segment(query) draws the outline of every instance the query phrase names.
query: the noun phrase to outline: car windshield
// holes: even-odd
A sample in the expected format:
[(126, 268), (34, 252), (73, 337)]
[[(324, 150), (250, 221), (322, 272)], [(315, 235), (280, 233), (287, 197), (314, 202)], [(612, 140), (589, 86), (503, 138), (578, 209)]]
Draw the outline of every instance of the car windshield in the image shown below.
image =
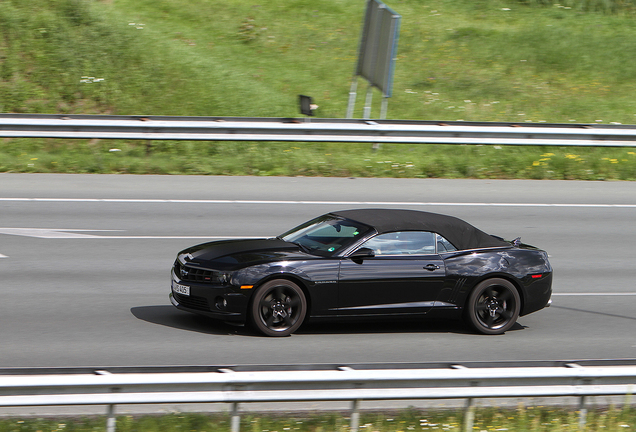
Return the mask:
[(338, 218), (333, 216), (325, 215), (309, 221), (279, 236), (282, 240), (297, 244), (306, 252), (326, 256), (332, 256), (361, 238), (367, 233), (373, 229), (369, 226), (350, 220)]

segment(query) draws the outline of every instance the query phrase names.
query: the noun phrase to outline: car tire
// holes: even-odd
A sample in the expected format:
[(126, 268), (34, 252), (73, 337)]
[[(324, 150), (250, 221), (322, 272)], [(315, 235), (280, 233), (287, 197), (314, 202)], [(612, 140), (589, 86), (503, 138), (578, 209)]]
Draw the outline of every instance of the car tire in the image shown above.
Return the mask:
[(469, 295), (466, 305), (466, 312), (465, 317), (468, 324), (478, 332), (483, 334), (492, 335), (502, 334), (511, 328), (515, 324), (520, 312), (520, 297), (516, 288), (510, 281), (499, 278), (495, 278), (485, 280), (478, 284)]
[(281, 337), (290, 335), (299, 328), (305, 317), (307, 309), (307, 302), (303, 290), (296, 284), (286, 279), (275, 279), (267, 282), (258, 288), (252, 299), (250, 316), (253, 327), (262, 334), (269, 336)]

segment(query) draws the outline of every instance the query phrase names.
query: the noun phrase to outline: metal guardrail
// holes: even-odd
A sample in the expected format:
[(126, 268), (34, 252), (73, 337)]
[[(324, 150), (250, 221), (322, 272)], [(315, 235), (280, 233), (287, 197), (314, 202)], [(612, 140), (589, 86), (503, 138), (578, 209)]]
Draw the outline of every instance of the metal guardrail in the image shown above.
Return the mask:
[(636, 126), (624, 125), (522, 123), (401, 121), (388, 120), (317, 119), (269, 118), (136, 116), (14, 114), (0, 114), (0, 137), (9, 138), (123, 139), (140, 140), (269, 141), (368, 143), (449, 144), (539, 145), (570, 146), (636, 147)]
[(463, 426), (466, 431), (472, 430), (474, 415), (474, 400), (480, 398), (577, 397), (579, 401), (579, 422), (584, 426), (586, 414), (585, 402), (587, 397), (626, 395), (633, 393), (636, 385), (636, 366), (633, 361), (627, 361), (625, 365), (610, 363), (600, 366), (563, 363), (558, 366), (489, 367), (469, 367), (459, 365), (390, 369), (341, 366), (334, 369), (304, 370), (235, 370), (222, 367), (213, 371), (152, 372), (114, 373), (102, 369), (89, 373), (54, 373), (38, 374), (31, 369), (20, 375), (20, 370), (0, 370), (0, 407), (32, 406), (108, 405), (107, 431), (115, 432), (115, 405), (123, 404), (201, 403), (228, 403), (232, 405), (232, 432), (238, 432), (240, 423), (239, 404), (254, 402), (319, 401), (352, 401), (350, 431), (357, 432), (359, 420), (359, 401), (368, 400), (467, 399)]

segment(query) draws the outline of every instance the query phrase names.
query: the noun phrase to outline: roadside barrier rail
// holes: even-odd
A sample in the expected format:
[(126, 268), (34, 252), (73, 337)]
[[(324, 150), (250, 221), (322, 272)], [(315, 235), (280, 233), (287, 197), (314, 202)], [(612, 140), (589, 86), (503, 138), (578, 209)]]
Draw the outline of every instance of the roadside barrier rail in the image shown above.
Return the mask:
[(222, 367), (213, 371), (175, 372), (124, 373), (99, 370), (89, 373), (49, 373), (43, 374), (0, 371), (0, 407), (39, 406), (108, 405), (107, 431), (115, 432), (115, 406), (121, 404), (210, 403), (229, 403), (232, 407), (231, 431), (238, 432), (240, 423), (239, 404), (252, 402), (351, 401), (350, 431), (357, 432), (359, 424), (359, 405), (361, 401), (433, 399), (467, 399), (463, 428), (469, 432), (473, 426), (475, 398), (577, 397), (579, 401), (579, 422), (583, 427), (586, 417), (585, 399), (592, 396), (616, 396), (633, 394), (636, 384), (636, 366), (630, 362), (625, 365), (583, 366), (577, 363), (565, 363), (559, 366), (485, 367), (467, 367), (463, 365), (451, 365), (444, 367), (385, 369), (357, 368), (342, 366), (330, 370), (237, 370)]
[(138, 140), (241, 141), (310, 142), (439, 144), (512, 145), (592, 146), (601, 147), (636, 147), (636, 126), (630, 125), (524, 123), (462, 122), (336, 119), (314, 119), (272, 118), (141, 116), (15, 114), (0, 114), (0, 138), (124, 139)]

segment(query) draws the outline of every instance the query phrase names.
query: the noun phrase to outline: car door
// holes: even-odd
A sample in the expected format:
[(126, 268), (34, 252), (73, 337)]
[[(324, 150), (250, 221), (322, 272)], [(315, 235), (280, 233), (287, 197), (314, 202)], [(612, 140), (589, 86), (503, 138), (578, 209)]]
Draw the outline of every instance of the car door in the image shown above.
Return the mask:
[(338, 285), (339, 315), (381, 315), (425, 313), (431, 308), (444, 283), (445, 273), (444, 261), (436, 252), (435, 233), (420, 231), (409, 231), (380, 234), (362, 244), (360, 248), (372, 249), (374, 256), (359, 258), (346, 258), (341, 260)]

